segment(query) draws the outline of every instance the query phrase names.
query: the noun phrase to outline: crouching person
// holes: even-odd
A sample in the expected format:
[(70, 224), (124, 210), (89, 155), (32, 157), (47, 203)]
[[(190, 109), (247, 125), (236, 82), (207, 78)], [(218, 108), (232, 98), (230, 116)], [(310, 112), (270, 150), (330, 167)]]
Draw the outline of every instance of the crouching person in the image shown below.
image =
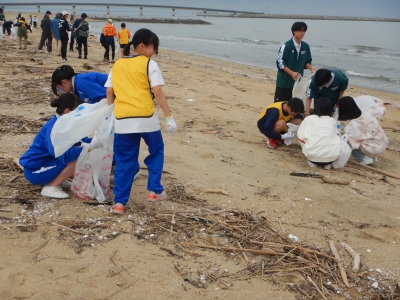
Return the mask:
[(264, 109), (259, 118), (257, 125), (261, 133), (263, 133), (268, 139), (267, 145), (271, 148), (276, 148), (278, 144), (282, 144), (284, 139), (290, 139), (295, 136), (295, 132), (288, 132), (287, 123), (292, 123), (295, 125), (300, 125), (302, 121), (302, 117), (301, 115), (304, 111), (304, 104), (302, 100), (298, 98), (293, 98), (288, 101), (278, 102), (271, 104)]
[[(82, 150), (80, 143), (73, 146), (62, 155), (56, 158), (54, 153), (54, 149), (50, 137), (53, 126), (59, 117), (76, 109), (82, 102), (78, 97), (70, 93), (64, 93), (59, 98), (52, 100), (50, 105), (57, 108), (56, 113), (39, 131), (28, 150), (21, 156), (19, 162), (24, 168), (24, 175), (29, 182), (36, 185), (44, 185), (41, 194), (47, 197), (64, 199), (70, 196), (61, 188), (70, 188), (71, 184), (65, 180), (74, 175), (76, 162)], [(90, 138), (84, 138), (82, 142), (91, 142)]]

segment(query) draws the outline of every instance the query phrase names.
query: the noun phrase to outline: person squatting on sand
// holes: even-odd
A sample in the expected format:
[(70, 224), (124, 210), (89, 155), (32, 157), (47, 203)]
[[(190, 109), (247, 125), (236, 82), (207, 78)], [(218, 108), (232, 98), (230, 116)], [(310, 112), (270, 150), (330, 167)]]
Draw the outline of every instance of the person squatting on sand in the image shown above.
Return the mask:
[(340, 99), (337, 103), (339, 110), (339, 121), (347, 121), (344, 131), (348, 138), (348, 143), (352, 150), (352, 155), (355, 160), (363, 164), (371, 164), (388, 146), (389, 142), (379, 122), (386, 112), (386, 110), (382, 103), (376, 107), (364, 107), (360, 109), (352, 97), (347, 96)]
[(51, 88), (54, 94), (57, 96), (61, 93), (65, 92), (69, 93), (73, 93), (80, 98), (83, 102), (92, 104), (98, 102), (102, 99), (107, 98), (106, 93), (106, 87), (103, 85), (106, 83), (108, 76), (105, 74), (94, 72), (85, 73), (79, 74), (75, 73), (73, 68), (68, 65), (62, 65), (55, 70), (52, 75), (52, 79)]
[[(52, 100), (50, 105), (57, 108), (56, 113), (39, 131), (28, 150), (21, 156), (19, 162), (24, 169), (24, 175), (29, 182), (36, 185), (44, 185), (41, 194), (47, 197), (64, 199), (70, 196), (61, 189), (71, 187), (71, 183), (66, 180), (74, 175), (76, 162), (82, 150), (79, 141), (62, 155), (56, 158), (54, 153), (54, 149), (50, 137), (53, 126), (59, 117), (76, 109), (82, 102), (78, 97), (71, 93), (64, 93), (58, 98)], [(101, 145), (96, 141), (85, 137), (82, 141), (90, 144), (89, 149), (93, 150)]]
[(304, 118), (310, 115), (311, 100), (314, 99), (314, 105), (315, 107), (317, 100), (323, 97), (327, 98), (331, 101), (332, 111), (338, 99), (343, 97), (344, 92), (348, 86), (348, 78), (342, 71), (333, 69), (319, 69), (314, 76), (310, 80), (306, 92), (306, 105), (304, 114)]
[[(161, 182), (164, 160), (164, 145), (158, 117), (153, 100), (153, 93), (167, 120), (166, 128), (168, 133), (172, 134), (176, 131), (177, 127), (161, 87), (165, 84), (157, 63), (149, 58), (154, 54), (158, 54), (159, 40), (156, 34), (147, 29), (141, 29), (135, 32), (131, 41), (124, 49), (124, 58), (117, 60), (113, 66), (106, 83), (108, 104), (114, 103), (115, 126), (114, 145), (114, 156), (116, 163), (114, 177), (114, 213), (122, 215), (129, 199), (137, 165), (141, 138), (145, 141), (148, 147), (149, 154), (144, 161), (148, 169), (148, 181), (147, 185), (148, 195), (147, 200), (152, 202), (166, 199), (167, 195)], [(135, 52), (130, 57), (130, 48), (132, 44)]]
[(324, 166), (328, 171), (331, 167), (331, 163), (337, 159), (341, 150), (340, 145), (340, 134), (336, 125), (336, 120), (331, 117), (332, 113), (332, 109), (330, 100), (326, 98), (319, 98), (314, 109), (314, 114), (304, 119), (300, 125), (297, 134), (297, 138), (302, 148), (302, 152), (308, 160), (309, 167)]
[(311, 64), (312, 60), (310, 48), (308, 44), (302, 41), (307, 30), (307, 25), (303, 22), (295, 22), (291, 28), (293, 38), (285, 43), (280, 47), (276, 61), (276, 64), (278, 68), (275, 93), (274, 98), (274, 102), (282, 101), (286, 101), (292, 98), (292, 92), (295, 81), (302, 75), (303, 77), (304, 69), (308, 69), (312, 72), (316, 72), (316, 70)]
[(268, 139), (267, 143), (268, 147), (272, 148), (276, 148), (278, 143), (282, 144), (284, 139), (290, 139), (294, 137), (296, 133), (288, 132), (287, 122), (298, 125), (302, 122), (302, 118), (299, 114), (303, 113), (304, 109), (304, 104), (302, 100), (298, 98), (293, 98), (288, 101), (282, 102), (277, 102), (269, 105), (264, 109), (260, 115), (258, 120), (257, 125), (261, 133), (263, 133)]

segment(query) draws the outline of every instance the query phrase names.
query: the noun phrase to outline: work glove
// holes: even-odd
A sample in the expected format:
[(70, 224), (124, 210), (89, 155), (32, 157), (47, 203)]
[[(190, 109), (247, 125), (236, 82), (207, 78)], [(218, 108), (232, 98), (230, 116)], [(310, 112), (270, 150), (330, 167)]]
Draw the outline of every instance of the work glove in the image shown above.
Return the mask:
[(170, 117), (166, 117), (166, 122), (167, 120), (166, 127), (166, 131), (170, 134), (174, 134), (176, 132), (177, 128), (177, 126), (172, 115)]
[(101, 147), (103, 145), (95, 138), (93, 138), (89, 145), (89, 151), (87, 152), (90, 152)]
[(289, 132), (287, 133), (286, 133), (282, 135), (281, 136), (282, 140), (290, 139), (295, 137), (296, 133), (294, 132)]

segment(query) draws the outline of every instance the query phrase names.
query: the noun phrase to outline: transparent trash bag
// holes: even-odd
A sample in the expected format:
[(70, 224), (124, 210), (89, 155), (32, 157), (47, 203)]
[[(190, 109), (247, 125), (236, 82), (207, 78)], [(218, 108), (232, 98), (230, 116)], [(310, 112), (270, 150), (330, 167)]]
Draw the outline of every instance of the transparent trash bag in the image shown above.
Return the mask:
[(351, 153), (351, 149), (347, 142), (348, 140), (348, 138), (346, 134), (344, 135), (342, 135), (340, 139), (340, 152), (338, 157), (332, 164), (332, 165), (335, 169), (342, 168), (345, 166), (350, 157)]
[(295, 97), (301, 99), (305, 106), (306, 98), (306, 92), (309, 81), (314, 74), (313, 72), (312, 75), (308, 76), (303, 76), (305, 77), (299, 76), (298, 78), (295, 82), (292, 91), (292, 97), (295, 98)]

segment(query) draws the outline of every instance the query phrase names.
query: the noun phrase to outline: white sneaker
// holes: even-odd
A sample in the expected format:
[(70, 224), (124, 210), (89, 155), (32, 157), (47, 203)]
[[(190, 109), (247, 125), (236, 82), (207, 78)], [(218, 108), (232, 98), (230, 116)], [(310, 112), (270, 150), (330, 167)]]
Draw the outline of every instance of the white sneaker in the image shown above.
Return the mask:
[(313, 167), (317, 167), (318, 166), (310, 161), (308, 161), (308, 165), (313, 168)]
[(61, 187), (59, 186), (49, 186), (45, 185), (40, 193), (44, 196), (52, 198), (64, 199), (69, 198), (69, 195), (63, 191)]
[(333, 164), (327, 164), (329, 165), (324, 165), (324, 169), (326, 170), (330, 170), (332, 165)]
[(39, 53), (42, 53), (43, 51), (44, 50), (39, 50)]
[(366, 156), (365, 156), (363, 160), (359, 162), (362, 164), (364, 164), (368, 165), (373, 163), (374, 162), (373, 158)]
[(71, 189), (72, 183), (66, 180), (62, 183), (61, 183), (60, 187), (62, 188)]

